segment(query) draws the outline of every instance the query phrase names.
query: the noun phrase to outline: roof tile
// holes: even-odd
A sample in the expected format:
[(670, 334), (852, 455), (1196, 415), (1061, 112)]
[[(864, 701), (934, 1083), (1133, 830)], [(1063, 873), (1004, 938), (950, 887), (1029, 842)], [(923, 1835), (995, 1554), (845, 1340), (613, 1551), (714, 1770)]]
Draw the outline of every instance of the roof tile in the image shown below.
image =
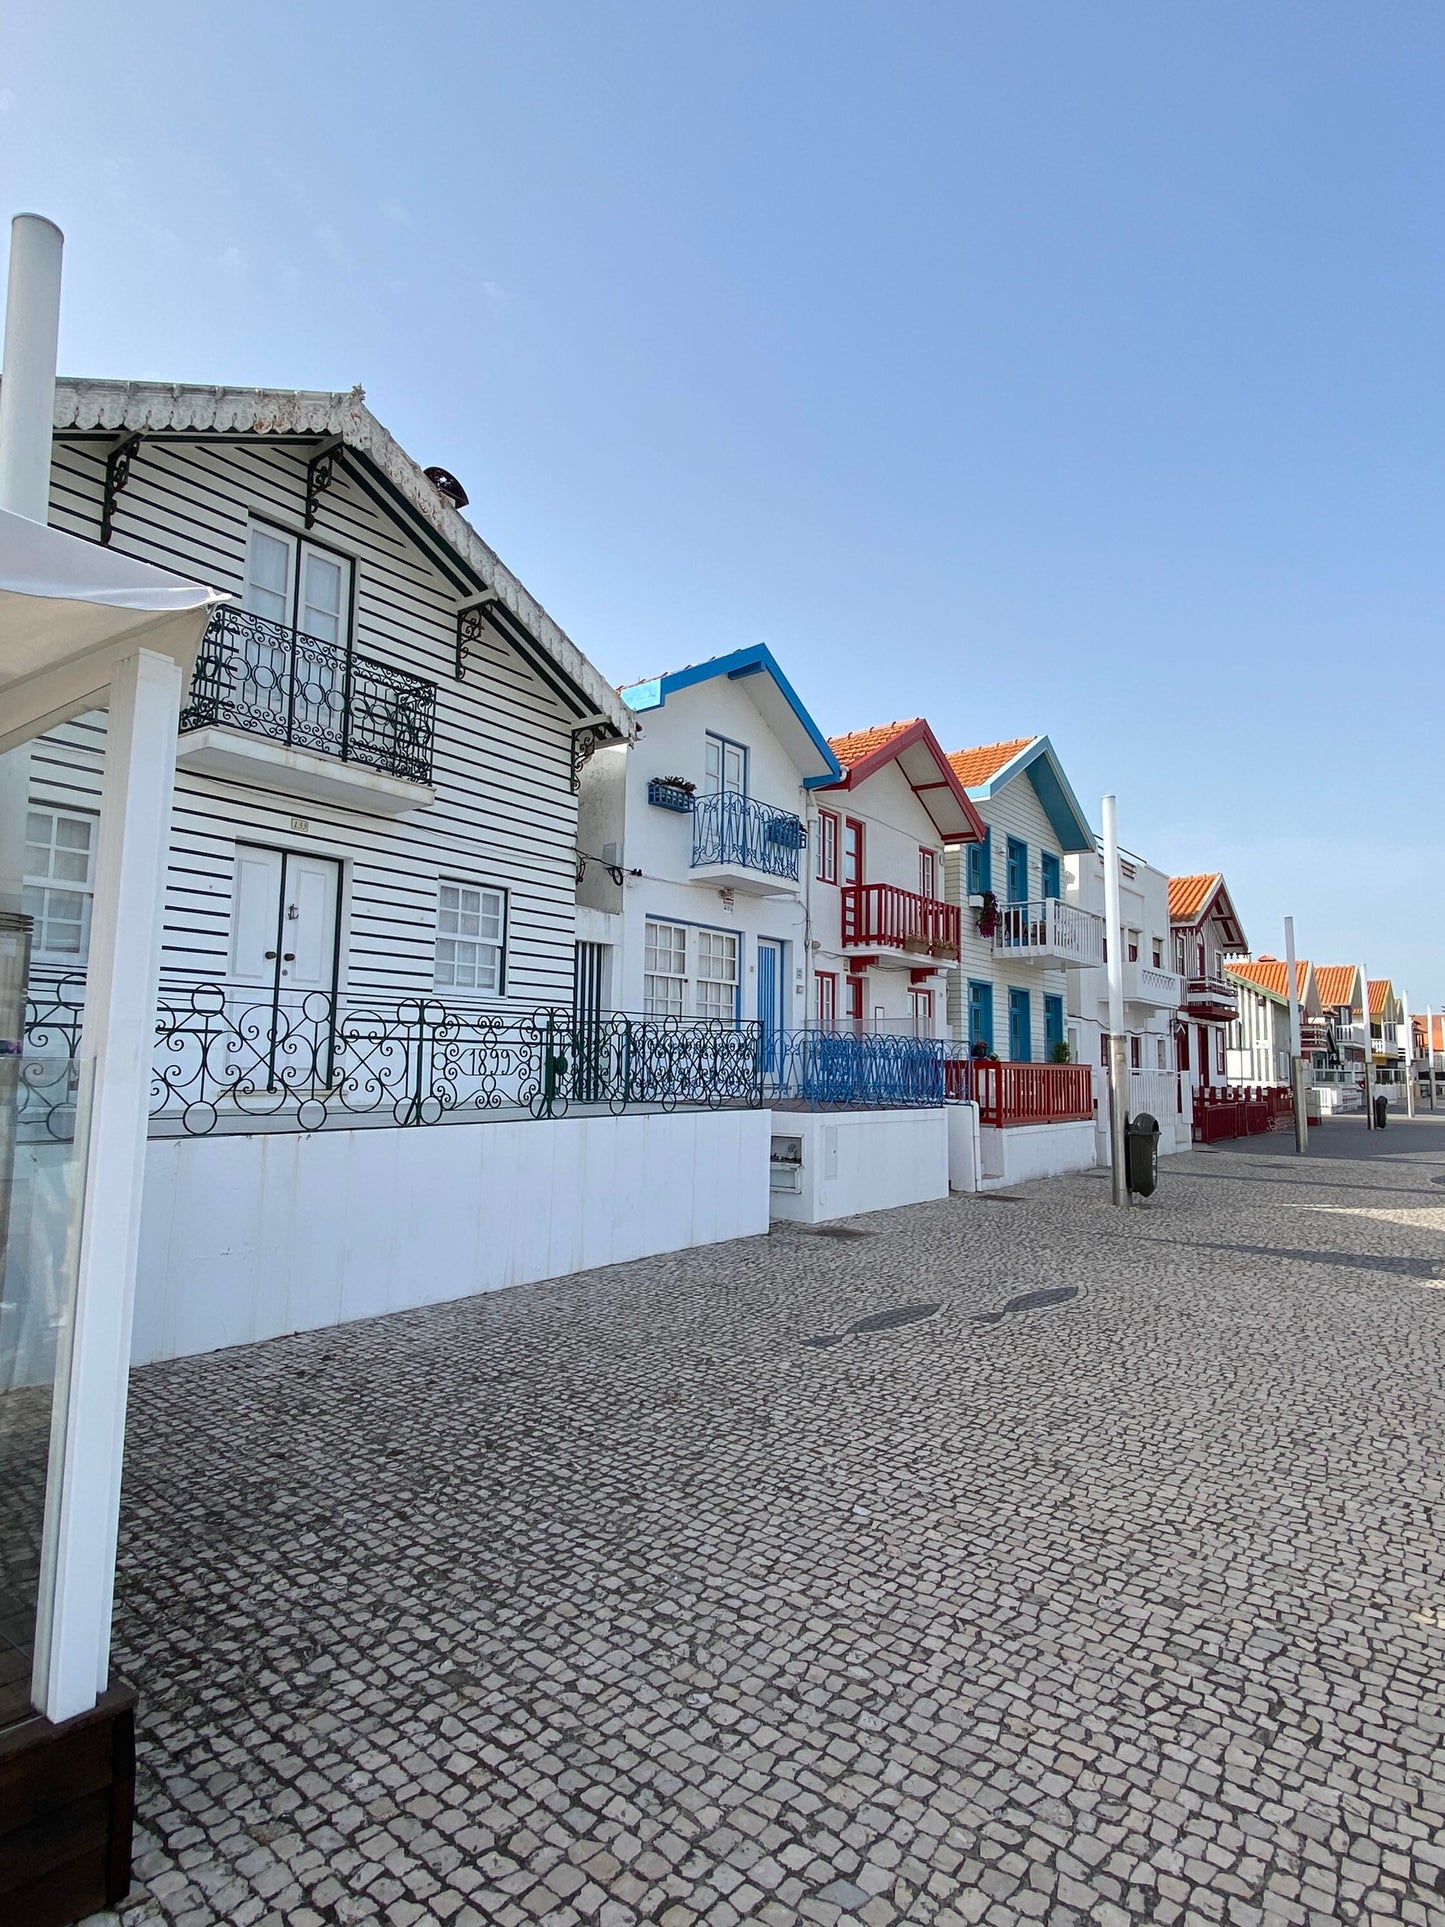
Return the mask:
[(871, 727), (828, 739), (829, 745), (843, 768), (847, 769), (883, 748), (900, 734), (915, 727), (920, 719), (914, 718)]
[(948, 761), (965, 787), (976, 787), (986, 782), (1032, 743), (1038, 740), (1037, 735), (1004, 742), (980, 746), (949, 753)]
[(1222, 873), (1205, 873), (1169, 878), (1169, 912), (1172, 921), (1191, 923), (1197, 920), (1210, 897), (1223, 881)]

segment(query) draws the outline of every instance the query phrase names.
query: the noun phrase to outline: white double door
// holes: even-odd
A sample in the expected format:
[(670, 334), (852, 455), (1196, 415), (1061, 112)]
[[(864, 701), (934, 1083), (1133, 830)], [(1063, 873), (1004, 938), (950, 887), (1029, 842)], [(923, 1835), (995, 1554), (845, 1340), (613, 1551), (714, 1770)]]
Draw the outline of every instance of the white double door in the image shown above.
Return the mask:
[(232, 982), (263, 991), (292, 1007), (312, 992), (332, 993), (336, 984), (336, 947), (340, 867), (336, 860), (257, 846), (239, 845), (236, 858), (231, 967)]

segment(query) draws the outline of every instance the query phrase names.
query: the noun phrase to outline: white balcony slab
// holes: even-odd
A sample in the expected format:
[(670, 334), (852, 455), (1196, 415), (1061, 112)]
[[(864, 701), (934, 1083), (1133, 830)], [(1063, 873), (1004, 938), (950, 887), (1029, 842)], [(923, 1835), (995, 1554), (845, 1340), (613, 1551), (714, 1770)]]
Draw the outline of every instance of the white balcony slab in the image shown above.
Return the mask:
[(433, 786), (401, 779), (374, 768), (278, 743), (270, 739), (214, 725), (183, 733), (178, 740), (177, 766), (233, 779), (293, 796), (308, 797), (390, 817), (432, 806), (437, 796)]
[(689, 881), (714, 888), (731, 890), (739, 894), (760, 897), (798, 896), (801, 886), (798, 878), (772, 875), (741, 863), (723, 862), (696, 864), (688, 871)]
[(1125, 961), (1123, 977), (1123, 994), (1126, 1002), (1149, 1008), (1174, 1010), (1179, 1007), (1183, 997), (1184, 981), (1180, 974), (1137, 961)]

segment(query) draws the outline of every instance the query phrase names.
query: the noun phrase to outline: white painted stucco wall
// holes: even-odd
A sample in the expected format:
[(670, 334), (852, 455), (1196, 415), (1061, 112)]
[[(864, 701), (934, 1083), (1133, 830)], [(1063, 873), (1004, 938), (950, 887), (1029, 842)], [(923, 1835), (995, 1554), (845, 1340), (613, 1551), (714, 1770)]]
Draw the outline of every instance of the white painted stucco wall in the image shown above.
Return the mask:
[(340, 1323), (768, 1230), (769, 1110), (735, 1110), (354, 1130), (151, 1141), (147, 1163), (132, 1360), (143, 1364)]
[(796, 1192), (771, 1192), (772, 1217), (807, 1224), (946, 1197), (949, 1190), (948, 1124), (944, 1107), (923, 1109), (819, 1112), (780, 1110), (771, 1113), (772, 1136), (802, 1139), (801, 1189)]

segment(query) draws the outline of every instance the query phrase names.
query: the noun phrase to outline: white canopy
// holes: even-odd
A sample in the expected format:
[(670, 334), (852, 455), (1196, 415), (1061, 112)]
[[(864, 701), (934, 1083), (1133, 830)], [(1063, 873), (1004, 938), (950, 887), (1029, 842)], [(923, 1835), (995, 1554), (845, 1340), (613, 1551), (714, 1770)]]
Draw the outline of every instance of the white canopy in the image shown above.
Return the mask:
[(227, 599), (223, 594), (21, 516), (0, 509), (0, 751), (6, 750), (89, 708), (103, 706), (114, 663), (141, 646), (174, 659), (188, 681), (213, 605)]

